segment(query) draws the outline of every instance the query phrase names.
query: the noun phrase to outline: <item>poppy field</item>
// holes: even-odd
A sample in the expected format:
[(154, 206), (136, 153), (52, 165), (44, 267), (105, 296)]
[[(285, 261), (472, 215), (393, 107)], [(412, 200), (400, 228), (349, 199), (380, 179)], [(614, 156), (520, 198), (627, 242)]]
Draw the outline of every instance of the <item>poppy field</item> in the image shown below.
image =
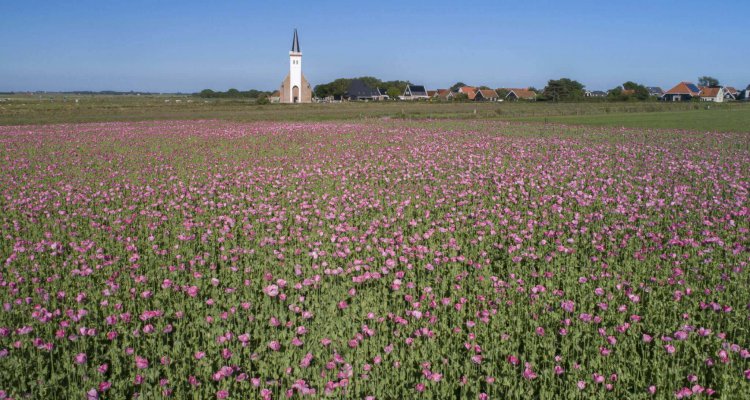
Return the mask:
[(0, 399), (261, 398), (445, 399), (741, 398), (750, 391), (750, 143), (747, 133), (700, 133), (684, 131), (510, 124), (496, 121), (236, 122), (208, 121), (123, 122), (0, 127)]

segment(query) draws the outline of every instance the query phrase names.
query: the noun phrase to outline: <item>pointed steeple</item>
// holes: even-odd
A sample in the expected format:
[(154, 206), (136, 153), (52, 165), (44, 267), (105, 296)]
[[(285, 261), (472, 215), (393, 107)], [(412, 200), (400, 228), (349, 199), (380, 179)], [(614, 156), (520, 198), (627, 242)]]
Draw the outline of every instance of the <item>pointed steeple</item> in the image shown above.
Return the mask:
[(300, 53), (301, 52), (300, 49), (297, 31), (297, 30), (295, 27), (293, 39), (292, 52)]

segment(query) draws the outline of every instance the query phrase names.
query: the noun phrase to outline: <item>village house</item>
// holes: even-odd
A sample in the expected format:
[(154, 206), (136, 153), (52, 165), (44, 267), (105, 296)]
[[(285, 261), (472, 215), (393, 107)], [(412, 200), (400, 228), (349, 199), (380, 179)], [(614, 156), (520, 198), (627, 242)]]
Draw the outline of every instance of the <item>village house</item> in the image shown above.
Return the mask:
[(474, 100), (474, 99), (476, 95), (477, 88), (469, 86), (464, 86), (460, 88), (459, 88), (457, 92), (457, 93), (461, 94), (465, 94), (469, 100)]
[(716, 102), (723, 102), (725, 93), (723, 87), (713, 87), (699, 86), (700, 92), (699, 97), (701, 101)]
[(387, 94), (387, 90), (383, 88), (379, 88), (379, 87), (375, 89), (377, 90), (378, 94), (377, 100), (382, 101), (391, 99), (389, 98), (391, 97)]
[(728, 87), (724, 87), (724, 99), (727, 100), (737, 100), (738, 95), (739, 93), (736, 88), (729, 86)]
[(748, 85), (746, 89), (738, 91), (738, 93), (736, 97), (736, 100), (745, 101), (750, 101), (750, 85)]
[(436, 94), (435, 94), (434, 98), (438, 100), (451, 100), (453, 97), (453, 93), (449, 90), (451, 89), (438, 89)]
[(381, 95), (378, 90), (370, 87), (361, 79), (355, 79), (351, 81), (346, 93), (345, 92), (344, 99), (352, 101), (359, 101), (357, 100), (367, 101), (378, 100)]
[(663, 96), (664, 92), (661, 87), (648, 87), (646, 88), (648, 91), (650, 96), (661, 97)]
[(536, 100), (536, 96), (537, 96), (536, 92), (526, 89), (511, 88), (509, 89), (498, 89), (498, 91), (502, 90), (506, 90), (508, 92), (505, 97), (505, 100), (511, 101), (526, 100)]
[(472, 100), (477, 101), (500, 101), (499, 97), (496, 91), (491, 89), (480, 89), (476, 91), (475, 98)]
[(425, 88), (423, 85), (407, 85), (403, 95), (399, 98), (402, 100), (409, 100), (430, 99)]
[(268, 100), (272, 103), (279, 103), (280, 101), (280, 94), (279, 90), (275, 90), (268, 98)]
[(605, 97), (607, 96), (607, 92), (602, 91), (598, 90), (594, 91), (586, 90), (584, 95), (586, 96), (584, 97)]
[(662, 99), (665, 101), (689, 101), (695, 98), (700, 97), (700, 90), (695, 84), (688, 82), (681, 82), (663, 94)]

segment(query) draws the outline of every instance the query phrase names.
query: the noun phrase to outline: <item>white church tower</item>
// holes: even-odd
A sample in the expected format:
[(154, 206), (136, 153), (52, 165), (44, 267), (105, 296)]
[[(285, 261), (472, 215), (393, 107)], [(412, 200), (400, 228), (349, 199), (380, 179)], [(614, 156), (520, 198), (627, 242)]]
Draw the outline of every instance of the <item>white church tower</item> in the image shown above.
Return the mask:
[(285, 103), (310, 103), (312, 100), (312, 92), (309, 84), (302, 73), (302, 53), (300, 49), (297, 30), (295, 28), (291, 50), (289, 53), (289, 74), (282, 84), (280, 91), (280, 102)]
[(293, 102), (299, 102), (299, 88), (301, 87), (302, 79), (302, 68), (301, 64), (302, 60), (302, 54), (300, 50), (297, 30), (295, 28), (293, 38), (292, 49), (289, 53), (290, 59), (290, 90), (294, 91), (296, 87), (297, 93), (290, 93), (290, 98), (294, 100)]

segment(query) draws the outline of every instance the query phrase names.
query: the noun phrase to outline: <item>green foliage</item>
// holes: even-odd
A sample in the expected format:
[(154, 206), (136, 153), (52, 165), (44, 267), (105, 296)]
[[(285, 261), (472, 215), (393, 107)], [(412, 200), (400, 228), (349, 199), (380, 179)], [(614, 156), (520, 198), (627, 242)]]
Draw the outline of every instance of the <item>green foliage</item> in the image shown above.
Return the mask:
[(459, 102), (464, 101), (468, 101), (468, 95), (464, 93), (455, 93), (453, 96), (453, 101), (457, 101)]
[(620, 101), (627, 100), (627, 96), (623, 95), (623, 89), (621, 86), (617, 86), (617, 87), (610, 89), (607, 94), (607, 99), (611, 100)]
[(385, 90), (390, 93), (392, 89), (398, 92), (397, 97), (405, 92), (406, 88), (410, 83), (409, 81), (394, 80), (392, 81), (386, 81), (381, 83), (379, 87)]
[(709, 76), (702, 76), (698, 78), (698, 83), (700, 86), (717, 87), (720, 85), (720, 84), (719, 80), (713, 77)]
[[(396, 97), (402, 94), (410, 82), (397, 80), (393, 81), (382, 81), (377, 78), (369, 76), (363, 76), (365, 77), (349, 78), (340, 78), (328, 83), (317, 85), (314, 89), (316, 96), (322, 98), (330, 96), (341, 96), (345, 95), (352, 81), (357, 79), (361, 80), (369, 87), (374, 89), (379, 88), (386, 91), (390, 97)], [(396, 93), (395, 96), (392, 96), (391, 93)]]
[(509, 90), (505, 89), (497, 89), (496, 92), (498, 95), (500, 99), (505, 99), (510, 92)]
[(545, 88), (544, 87), (543, 96), (547, 99), (553, 101), (574, 101), (583, 99), (585, 93), (584, 90), (584, 85), (577, 81), (566, 78), (562, 78), (557, 80), (550, 80)]
[(389, 88), (388, 88), (386, 94), (392, 99), (396, 99), (404, 92), (395, 87), (391, 87)]
[(457, 92), (461, 87), (468, 86), (464, 83), (459, 81), (450, 87), (450, 91), (453, 92)]
[(235, 99), (243, 98), (256, 99), (261, 96), (265, 96), (270, 95), (270, 92), (262, 91), (253, 89), (246, 91), (241, 91), (235, 88), (231, 88), (225, 92), (216, 91), (209, 89), (205, 89), (198, 93), (198, 96), (202, 98), (237, 98)]
[(644, 86), (634, 82), (629, 81), (620, 86), (612, 89), (608, 92), (607, 99), (611, 101), (645, 101), (651, 99), (648, 89)]

